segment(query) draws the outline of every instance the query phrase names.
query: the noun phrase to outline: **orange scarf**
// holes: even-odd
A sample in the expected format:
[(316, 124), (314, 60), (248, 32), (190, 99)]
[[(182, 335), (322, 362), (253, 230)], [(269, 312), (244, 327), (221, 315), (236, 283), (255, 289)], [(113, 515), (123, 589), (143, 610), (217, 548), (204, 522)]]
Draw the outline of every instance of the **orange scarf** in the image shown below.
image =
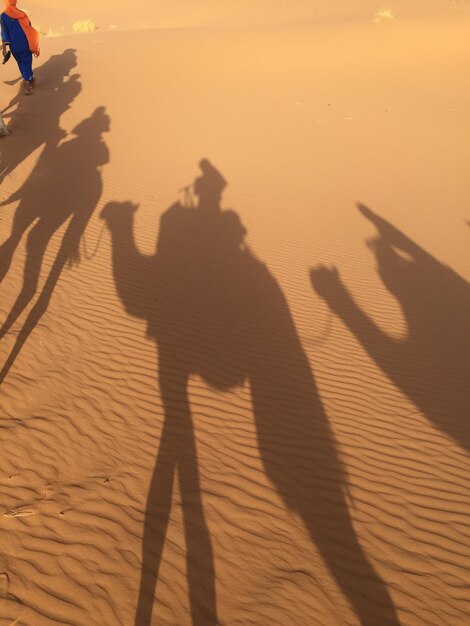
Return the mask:
[(39, 41), (39, 33), (32, 26), (26, 13), (16, 8), (17, 0), (4, 0), (5, 9), (5, 13), (10, 17), (18, 20), (26, 36), (30, 50), (37, 58), (40, 54)]

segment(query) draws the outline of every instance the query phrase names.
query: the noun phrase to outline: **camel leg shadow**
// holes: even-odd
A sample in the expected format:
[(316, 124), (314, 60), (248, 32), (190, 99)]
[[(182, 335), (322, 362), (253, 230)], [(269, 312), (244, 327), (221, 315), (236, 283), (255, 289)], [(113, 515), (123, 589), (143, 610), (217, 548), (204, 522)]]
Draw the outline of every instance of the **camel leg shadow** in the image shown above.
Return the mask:
[(188, 375), (175, 373), (174, 358), (160, 354), (160, 385), (164, 406), (165, 420), (156, 464), (149, 490), (144, 527), (142, 572), (135, 626), (151, 626), (153, 604), (171, 508), (172, 495), (175, 473), (178, 477), (182, 502), (187, 551), (187, 571), (192, 619), (194, 626), (212, 626), (217, 625), (214, 557), (208, 528), (204, 517), (199, 476), (194, 429), (191, 416), (187, 389)]

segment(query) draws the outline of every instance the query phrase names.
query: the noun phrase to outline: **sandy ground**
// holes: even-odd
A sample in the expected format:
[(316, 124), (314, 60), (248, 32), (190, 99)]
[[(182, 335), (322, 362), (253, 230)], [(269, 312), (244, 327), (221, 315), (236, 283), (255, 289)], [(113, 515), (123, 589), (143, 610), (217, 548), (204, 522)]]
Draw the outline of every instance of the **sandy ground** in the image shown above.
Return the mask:
[[(205, 625), (244, 626), (464, 626), (470, 621), (470, 384), (470, 315), (469, 68), (470, 6), (467, 1), (349, 2), (258, 1), (110, 2), (63, 3), (31, 0), (25, 7), (46, 34), (36, 66), (37, 88), (34, 97), (18, 96), (17, 69), (12, 61), (1, 69), (0, 100), (11, 135), (0, 139), (0, 429), (0, 624), (23, 626)], [(183, 191), (199, 177), (195, 190)]]

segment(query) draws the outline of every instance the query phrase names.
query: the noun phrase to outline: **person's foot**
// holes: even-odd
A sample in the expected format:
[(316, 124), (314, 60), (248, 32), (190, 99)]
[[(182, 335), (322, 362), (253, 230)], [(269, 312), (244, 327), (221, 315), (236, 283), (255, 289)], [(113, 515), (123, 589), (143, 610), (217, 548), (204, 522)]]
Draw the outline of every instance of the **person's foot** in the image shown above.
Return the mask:
[(33, 80), (29, 81), (25, 81), (25, 95), (32, 95), (33, 93), (33, 88), (34, 84)]

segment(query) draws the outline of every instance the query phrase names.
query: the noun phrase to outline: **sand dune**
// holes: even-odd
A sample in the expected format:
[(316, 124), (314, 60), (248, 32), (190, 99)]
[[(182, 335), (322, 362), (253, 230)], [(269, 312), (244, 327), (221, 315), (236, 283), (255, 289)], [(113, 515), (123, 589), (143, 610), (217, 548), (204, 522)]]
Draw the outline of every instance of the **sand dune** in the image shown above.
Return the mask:
[(300, 0), (295, 7), (283, 1), (258, 0), (255, 4), (242, 0), (236, 3), (230, 2), (203, 2), (199, 0), (187, 0), (177, 3), (166, 0), (157, 3), (147, 0), (132, 5), (126, 0), (119, 0), (111, 6), (106, 3), (98, 3), (87, 0), (82, 0), (79, 7), (71, 5), (62, 6), (59, 11), (55, 2), (47, 0), (37, 0), (31, 7), (31, 14), (37, 21), (43, 33), (50, 37), (66, 34), (76, 31), (95, 29), (100, 31), (166, 28), (208, 28), (217, 27), (230, 28), (244, 26), (278, 25), (296, 23), (302, 23), (335, 15), (337, 11), (324, 7), (322, 11), (312, 6), (309, 2)]
[[(111, 2), (68, 4), (32, 0), (26, 8), (45, 35), (36, 69), (37, 89), (30, 99), (20, 93), (13, 61), (1, 68), (0, 101), (10, 136), (0, 138), (0, 435), (0, 623), (28, 626), (87, 625), (366, 626), (465, 626), (470, 616), (469, 433), (470, 302), (468, 61), (469, 7), (467, 2), (304, 2)], [(73, 34), (73, 24), (89, 20), (97, 29)]]
[(379, 4), (368, 0), (355, 0), (354, 4), (346, 0), (332, 0), (328, 2), (312, 2), (308, 0), (255, 0), (239, 0), (235, 3), (229, 0), (184, 0), (177, 2), (170, 0), (143, 0), (131, 5), (128, 0), (115, 0), (112, 4), (90, 0), (81, 0), (79, 6), (68, 3), (59, 7), (54, 0), (30, 0), (30, 12), (45, 33), (52, 35), (72, 32), (75, 24), (87, 22), (99, 31), (159, 28), (232, 28), (236, 27), (285, 26), (328, 23), (349, 23), (360, 20), (373, 22), (391, 19), (404, 20), (414, 19), (427, 20), (468, 17), (470, 9), (466, 0), (395, 0)]

